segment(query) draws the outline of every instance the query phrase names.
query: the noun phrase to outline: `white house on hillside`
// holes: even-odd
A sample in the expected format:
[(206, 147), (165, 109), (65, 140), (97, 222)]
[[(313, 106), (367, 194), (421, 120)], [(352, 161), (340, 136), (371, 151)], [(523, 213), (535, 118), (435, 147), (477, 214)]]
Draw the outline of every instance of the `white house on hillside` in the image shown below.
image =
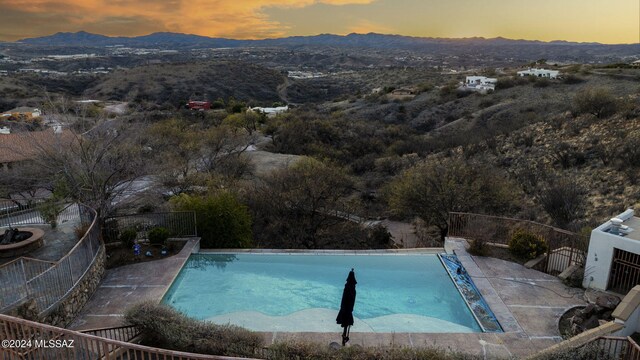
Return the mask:
[(518, 76), (530, 76), (541, 77), (546, 78), (555, 79), (559, 76), (559, 71), (553, 70), (542, 69), (534, 68), (529, 68), (529, 69), (517, 72)]
[(592, 231), (586, 263), (583, 284), (584, 288), (591, 288), (625, 294), (636, 285), (640, 284), (640, 218), (634, 216), (634, 209), (628, 210), (609, 220)]
[(497, 78), (491, 78), (483, 76), (467, 76), (465, 80), (464, 87), (470, 89), (478, 90), (480, 91), (495, 90), (495, 86), (497, 82)]
[(270, 117), (278, 114), (283, 113), (289, 110), (289, 106), (283, 106), (279, 107), (254, 107), (250, 109), (252, 111), (262, 113)]

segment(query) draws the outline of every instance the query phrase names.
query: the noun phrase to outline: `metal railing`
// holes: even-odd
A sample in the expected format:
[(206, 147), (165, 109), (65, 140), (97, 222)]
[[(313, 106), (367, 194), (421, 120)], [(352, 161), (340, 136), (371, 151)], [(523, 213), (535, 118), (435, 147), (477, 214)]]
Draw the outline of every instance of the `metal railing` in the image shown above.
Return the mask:
[(80, 209), (78, 204), (61, 201), (53, 202), (43, 198), (35, 198), (31, 199), (20, 199), (10, 200), (4, 199), (0, 200), (0, 227), (16, 226), (38, 224), (50, 224), (54, 220), (59, 224), (78, 219), (80, 216)]
[(171, 237), (197, 237), (196, 218), (195, 212), (186, 212), (175, 212), (153, 213), (123, 215), (106, 218), (102, 229), (105, 243), (112, 243), (120, 240), (120, 234), (124, 231), (129, 229), (136, 230), (136, 239), (146, 239), (150, 230), (157, 227), (162, 227), (167, 229)]
[(593, 355), (594, 360), (605, 358), (611, 359), (630, 360), (640, 360), (640, 346), (630, 337), (610, 337), (606, 336), (604, 337), (600, 337), (589, 343), (587, 345), (594, 346), (596, 351)]
[(0, 289), (0, 311), (4, 311), (28, 299), (34, 299), (37, 311), (41, 314), (48, 310), (65, 297), (83, 278), (85, 274), (95, 260), (102, 246), (99, 227), (97, 223), (96, 212), (92, 209), (83, 205), (77, 205), (80, 224), (88, 226), (87, 231), (71, 250), (57, 262), (49, 263), (26, 257), (22, 257), (4, 265), (0, 266), (0, 281), (3, 285)]
[(504, 245), (508, 245), (515, 231), (522, 230), (542, 237), (548, 246), (547, 257), (535, 269), (551, 274), (558, 274), (574, 264), (584, 266), (589, 244), (589, 239), (569, 231), (531, 221), (495, 216), (467, 213), (449, 212), (448, 236), (458, 237), (490, 243)]
[[(45, 359), (97, 359), (120, 360), (143, 359), (184, 360), (233, 360), (241, 358), (196, 354), (150, 347), (126, 342), (114, 339), (110, 339), (30, 321), (0, 314), (0, 339), (9, 340), (9, 344), (19, 341), (21, 346), (11, 346), (0, 348), (0, 359), (4, 360)], [(59, 344), (59, 347), (51, 346), (45, 347), (41, 344)]]
[(85, 330), (79, 331), (82, 333), (100, 337), (108, 339), (121, 341), (126, 342), (130, 342), (141, 334), (141, 333), (137, 327), (132, 325), (127, 325), (129, 326), (125, 326), (106, 328), (101, 328)]

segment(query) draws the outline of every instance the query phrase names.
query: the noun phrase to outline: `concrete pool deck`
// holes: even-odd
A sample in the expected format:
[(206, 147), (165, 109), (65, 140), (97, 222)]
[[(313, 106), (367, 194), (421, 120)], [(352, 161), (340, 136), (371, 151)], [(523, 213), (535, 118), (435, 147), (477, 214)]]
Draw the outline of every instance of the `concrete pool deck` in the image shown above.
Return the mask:
[[(518, 264), (492, 258), (470, 256), (465, 249), (465, 240), (449, 238), (444, 245), (448, 253), (455, 252), (503, 327), (505, 333), (364, 333), (352, 332), (350, 344), (365, 346), (390, 346), (439, 347), (483, 356), (490, 359), (527, 356), (561, 341), (558, 326), (559, 317), (567, 310), (575, 306), (584, 305), (583, 290), (566, 287), (558, 278), (527, 268)], [(122, 315), (128, 306), (142, 300), (160, 301), (191, 253), (198, 250), (198, 241), (190, 240), (178, 255), (161, 260), (130, 265), (108, 270), (98, 289), (70, 327), (78, 330), (122, 325)], [(263, 332), (267, 344), (284, 340), (313, 341), (327, 344), (340, 341), (341, 328), (336, 325), (336, 333), (313, 333)], [(416, 249), (395, 251), (394, 253), (434, 252)], [(370, 251), (377, 254), (381, 251)], [(315, 251), (325, 253), (330, 251)]]
[(121, 326), (123, 321), (123, 315), (128, 307), (138, 302), (147, 300), (160, 302), (164, 294), (170, 286), (191, 254), (199, 250), (199, 239), (195, 238), (187, 241), (180, 253), (170, 257), (158, 260), (128, 265), (106, 270), (105, 274), (97, 289), (73, 322), (67, 327), (74, 330), (82, 330)]

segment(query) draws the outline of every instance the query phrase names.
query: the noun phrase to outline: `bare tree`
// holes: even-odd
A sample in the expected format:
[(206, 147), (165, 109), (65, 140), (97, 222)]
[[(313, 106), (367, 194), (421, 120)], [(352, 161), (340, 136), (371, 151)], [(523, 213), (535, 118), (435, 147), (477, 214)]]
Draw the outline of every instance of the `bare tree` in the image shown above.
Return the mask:
[(609, 89), (602, 87), (587, 87), (576, 93), (573, 100), (576, 113), (586, 113), (591, 114), (599, 118), (606, 118), (616, 113), (618, 106), (618, 102)]
[(84, 135), (72, 134), (76, 139), (61, 151), (46, 153), (40, 159), (42, 168), (46, 170), (49, 175), (56, 180), (56, 191), (78, 201), (85, 203), (95, 208), (102, 218), (112, 214), (117, 204), (132, 196), (131, 187), (134, 182), (141, 179), (146, 173), (143, 148), (136, 133), (129, 124), (125, 127), (114, 124), (109, 124), (104, 126), (97, 127)]
[(346, 221), (335, 214), (337, 209), (345, 213), (349, 211), (345, 198), (351, 188), (351, 180), (339, 169), (310, 158), (304, 159), (288, 168), (273, 172), (255, 186), (249, 195), (249, 204), (253, 212), (255, 240), (259, 242), (269, 242), (269, 246), (315, 248), (321, 248), (337, 236), (346, 241), (352, 240), (344, 232), (345, 228), (341, 227)]
[(587, 201), (585, 196), (586, 192), (582, 187), (573, 180), (569, 178), (564, 177), (554, 179), (544, 186), (538, 194), (538, 200), (544, 209), (549, 215), (555, 225), (561, 228), (571, 227), (571, 231), (579, 228), (576, 223), (583, 219), (585, 213)]
[(175, 194), (192, 191), (196, 186), (204, 186), (212, 177), (240, 178), (249, 171), (249, 162), (243, 155), (252, 142), (253, 137), (244, 129), (227, 125), (223, 125), (207, 128), (199, 124), (191, 124), (181, 119), (170, 119), (152, 125), (149, 132), (151, 136), (149, 143), (153, 149), (157, 165), (155, 171), (159, 176), (163, 185)]

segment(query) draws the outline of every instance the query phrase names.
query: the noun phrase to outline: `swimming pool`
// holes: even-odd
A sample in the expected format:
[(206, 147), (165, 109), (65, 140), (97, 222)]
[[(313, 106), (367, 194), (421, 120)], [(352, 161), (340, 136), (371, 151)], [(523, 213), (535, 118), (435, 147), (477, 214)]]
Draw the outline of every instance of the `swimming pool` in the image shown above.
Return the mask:
[(340, 327), (335, 322), (346, 278), (350, 269), (354, 267), (358, 284), (352, 332), (481, 332), (482, 330), (437, 256), (433, 254), (384, 254), (348, 255), (323, 254), (201, 253), (192, 254), (166, 294), (162, 301), (196, 318), (239, 325), (256, 331), (327, 332), (339, 331)]

